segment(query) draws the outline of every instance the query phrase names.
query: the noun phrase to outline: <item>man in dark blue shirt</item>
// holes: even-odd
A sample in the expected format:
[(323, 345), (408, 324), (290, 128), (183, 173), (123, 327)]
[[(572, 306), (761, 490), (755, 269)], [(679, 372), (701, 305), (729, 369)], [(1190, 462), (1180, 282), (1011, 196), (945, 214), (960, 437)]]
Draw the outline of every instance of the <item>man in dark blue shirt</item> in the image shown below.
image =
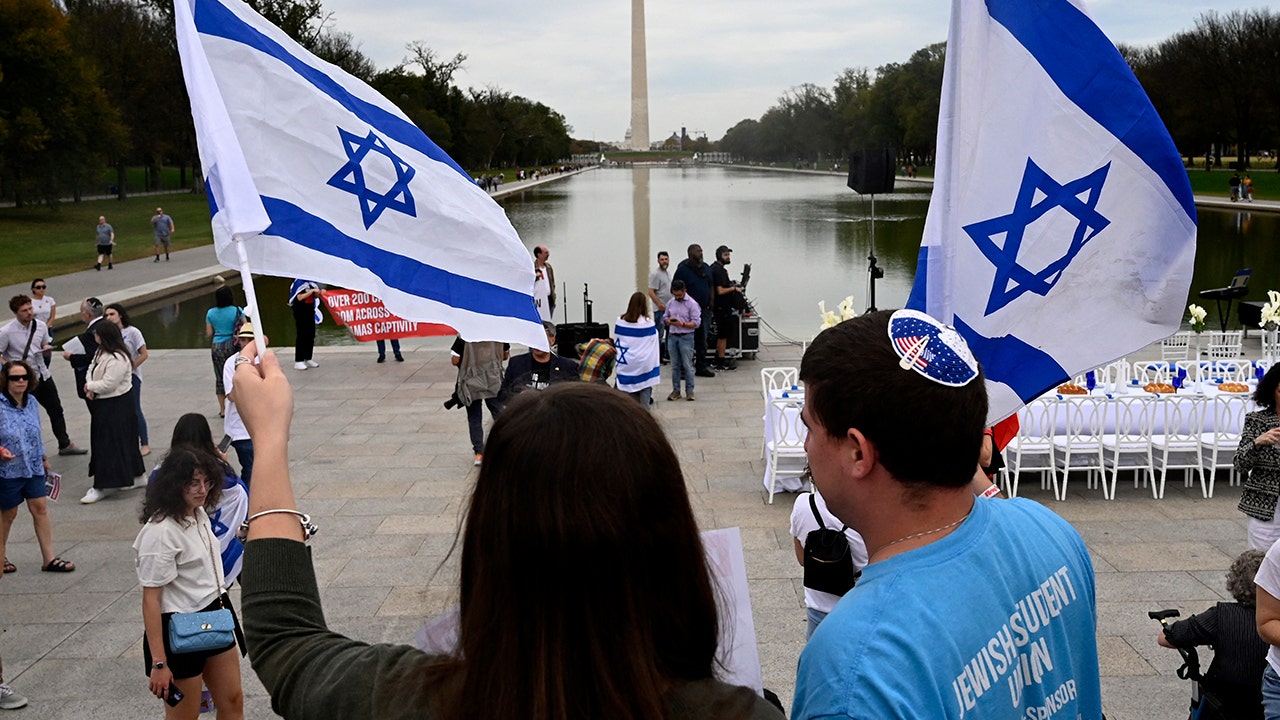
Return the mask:
[(703, 250), (699, 244), (690, 244), (688, 248), (688, 257), (678, 265), (673, 280), (683, 280), (689, 297), (699, 304), (701, 311), (702, 323), (694, 333), (695, 345), (695, 376), (700, 377), (714, 377), (715, 375), (707, 366), (707, 344), (706, 325), (711, 316), (712, 280), (709, 266), (703, 262)]

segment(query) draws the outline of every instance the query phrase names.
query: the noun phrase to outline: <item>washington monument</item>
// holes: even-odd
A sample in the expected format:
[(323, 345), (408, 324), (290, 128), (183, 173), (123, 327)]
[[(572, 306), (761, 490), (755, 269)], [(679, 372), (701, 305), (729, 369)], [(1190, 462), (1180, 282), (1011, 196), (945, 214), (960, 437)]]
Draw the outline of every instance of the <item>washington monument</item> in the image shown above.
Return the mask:
[(631, 149), (636, 150), (650, 150), (649, 129), (645, 25), (644, 0), (632, 0), (632, 40), (631, 99)]

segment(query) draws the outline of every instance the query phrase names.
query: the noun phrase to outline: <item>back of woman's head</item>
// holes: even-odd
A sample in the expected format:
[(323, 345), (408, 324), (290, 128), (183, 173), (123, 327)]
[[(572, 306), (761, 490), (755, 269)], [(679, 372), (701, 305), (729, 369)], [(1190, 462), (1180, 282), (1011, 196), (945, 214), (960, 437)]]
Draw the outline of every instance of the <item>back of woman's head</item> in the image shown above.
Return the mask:
[(232, 305), (234, 301), (233, 293), (230, 287), (222, 286), (215, 291), (215, 303), (216, 307), (227, 307)]
[(661, 693), (671, 682), (711, 678), (718, 635), (717, 609), (701, 543), (678, 460), (658, 423), (637, 403), (612, 389), (592, 383), (569, 383), (517, 397), (494, 423), (467, 517), (461, 565), (461, 654), (465, 666), (461, 700), (479, 717), (661, 717)]
[(1276, 363), (1270, 367), (1259, 382), (1253, 395), (1254, 401), (1260, 406), (1274, 412), (1277, 410), (1275, 395), (1278, 387), (1280, 387), (1280, 363)]
[(627, 322), (633, 323), (637, 322), (641, 316), (648, 317), (648, 304), (645, 294), (637, 291), (633, 293), (629, 300), (627, 310), (621, 318)]
[(1226, 582), (1227, 588), (1237, 602), (1248, 607), (1254, 607), (1256, 602), (1255, 584), (1254, 579), (1265, 556), (1263, 550), (1249, 549), (1240, 554), (1233, 562), (1226, 575)]
[(141, 523), (167, 518), (180, 520), (188, 514), (185, 493), (187, 485), (195, 479), (197, 472), (207, 480), (211, 480), (203, 507), (209, 512), (213, 511), (220, 501), (223, 484), (224, 472), (218, 458), (208, 451), (203, 451), (187, 446), (173, 447), (157, 467), (146, 489), (146, 495), (138, 518)]
[(207, 419), (203, 415), (196, 413), (187, 413), (180, 417), (174, 427), (170, 447), (189, 446), (206, 452), (211, 451), (216, 447), (213, 442), (212, 435)]

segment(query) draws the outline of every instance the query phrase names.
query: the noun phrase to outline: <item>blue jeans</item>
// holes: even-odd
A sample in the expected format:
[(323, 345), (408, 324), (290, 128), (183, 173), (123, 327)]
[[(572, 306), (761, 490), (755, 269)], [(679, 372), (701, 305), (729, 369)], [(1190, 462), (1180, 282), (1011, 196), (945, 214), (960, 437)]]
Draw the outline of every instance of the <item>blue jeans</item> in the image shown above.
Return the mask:
[(669, 330), (662, 321), (664, 313), (664, 311), (655, 310), (653, 316), (654, 321), (658, 331), (659, 340), (660, 356), (660, 360), (667, 360), (669, 356), (667, 341)]
[(648, 409), (652, 403), (652, 393), (653, 387), (651, 386), (638, 391), (629, 393), (627, 394), (638, 401), (644, 408)]
[(141, 445), (149, 445), (149, 436), (146, 421), (141, 408), (140, 396), (142, 384), (142, 379), (136, 373), (132, 375), (133, 384), (131, 392), (134, 402), (135, 411), (137, 419), (139, 441)]
[(694, 343), (694, 335), (699, 331), (695, 329), (693, 332), (679, 333), (671, 333), (668, 337), (668, 346), (672, 364), (672, 374), (673, 392), (679, 392), (681, 380), (683, 377), (687, 393), (692, 393), (694, 389), (695, 378), (693, 361)]
[(248, 439), (246, 440), (234, 440), (231, 444), (236, 452), (237, 458), (241, 466), (240, 476), (246, 486), (250, 485), (251, 478), (254, 460), (254, 452), (252, 441)]
[[(379, 358), (385, 358), (385, 340), (377, 340), (376, 342), (377, 350)], [(393, 353), (396, 357), (401, 357), (401, 351), (399, 341), (395, 339), (390, 340)]]
[(1262, 676), (1262, 690), (1264, 717), (1268, 720), (1280, 720), (1280, 677), (1272, 667), (1268, 664)]
[(466, 406), (466, 411), (470, 437), (474, 453), (483, 454), (484, 444), (482, 403), (488, 406), (491, 417), (495, 419), (502, 408), (495, 397), (483, 400), (477, 400)]
[(806, 641), (811, 638), (813, 634), (816, 630), (820, 623), (824, 620), (828, 613), (811, 608), (806, 607), (807, 630), (806, 635)]

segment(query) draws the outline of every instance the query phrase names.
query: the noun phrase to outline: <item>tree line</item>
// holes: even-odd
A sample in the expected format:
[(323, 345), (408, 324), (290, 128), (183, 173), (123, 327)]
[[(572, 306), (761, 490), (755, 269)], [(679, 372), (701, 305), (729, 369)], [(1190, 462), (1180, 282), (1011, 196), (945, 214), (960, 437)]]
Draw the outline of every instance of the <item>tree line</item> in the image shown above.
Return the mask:
[[(1200, 16), (1192, 27), (1150, 47), (1119, 46), (1190, 166), (1212, 151), (1216, 167), (1232, 156), (1242, 170), (1260, 151), (1274, 154), (1280, 129), (1280, 15), (1268, 9), (1222, 13), (1211, 11)], [(842, 71), (830, 89), (809, 83), (789, 90), (758, 119), (745, 119), (729, 130), (717, 147), (745, 160), (820, 165), (842, 160), (850, 150), (862, 147), (897, 147), (903, 162), (933, 163), (946, 43), (936, 43), (914, 53), (906, 63), (890, 63), (874, 69), (852, 68)]]
[[(54, 203), (60, 198), (113, 192), (123, 200), (130, 192), (159, 189), (162, 168), (178, 168), (180, 186), (199, 189), (201, 178), (194, 128), (176, 44), (172, 3), (167, 0), (0, 0), (0, 198), (17, 204)], [(544, 165), (570, 155), (570, 128), (561, 114), (543, 104), (492, 86), (462, 90), (452, 80), (467, 58), (462, 53), (445, 59), (421, 42), (410, 43), (407, 57), (391, 68), (380, 69), (360, 49), (352, 34), (338, 30), (319, 0), (247, 0), (252, 7), (311, 52), (367, 82), (394, 103), (462, 166), (476, 170)], [(125, 176), (128, 167), (146, 168), (144, 187), (130, 187)], [(114, 178), (109, 188), (101, 181), (105, 173)]]

